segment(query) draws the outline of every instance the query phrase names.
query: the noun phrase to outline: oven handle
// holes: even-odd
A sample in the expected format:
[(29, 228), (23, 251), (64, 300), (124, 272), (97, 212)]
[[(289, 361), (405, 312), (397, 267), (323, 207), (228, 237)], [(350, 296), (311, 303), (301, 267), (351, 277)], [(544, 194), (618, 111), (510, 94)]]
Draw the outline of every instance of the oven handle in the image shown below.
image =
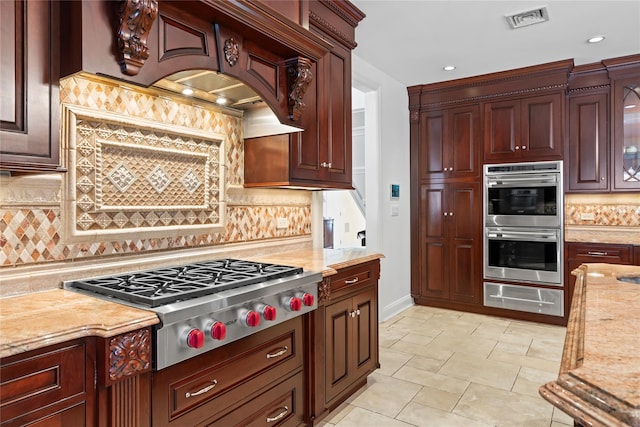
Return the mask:
[(522, 240), (537, 241), (557, 241), (557, 236), (555, 231), (548, 232), (534, 231), (503, 231), (487, 230), (487, 238), (497, 238)]
[(535, 300), (520, 298), (503, 296), (499, 295), (489, 295), (489, 297), (515, 301), (524, 302), (531, 302), (540, 304), (553, 305), (555, 304), (552, 302), (539, 300)]
[(506, 177), (492, 176), (487, 176), (487, 185), (490, 187), (499, 185), (503, 187), (514, 186), (521, 186), (524, 182), (528, 186), (545, 185), (543, 184), (552, 185), (557, 184), (558, 180), (556, 175), (536, 175), (534, 176), (528, 176), (520, 177), (510, 176)]

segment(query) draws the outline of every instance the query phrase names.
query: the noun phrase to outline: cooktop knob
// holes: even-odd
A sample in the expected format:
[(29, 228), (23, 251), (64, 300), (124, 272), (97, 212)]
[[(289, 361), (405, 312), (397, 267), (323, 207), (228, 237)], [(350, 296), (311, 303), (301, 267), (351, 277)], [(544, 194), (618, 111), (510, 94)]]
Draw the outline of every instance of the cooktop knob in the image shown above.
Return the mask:
[(225, 339), (227, 330), (226, 325), (222, 322), (218, 321), (211, 323), (208, 328), (210, 332), (211, 337), (216, 340), (221, 340)]
[(303, 294), (301, 297), (302, 301), (304, 306), (309, 307), (314, 305), (315, 299), (314, 294), (304, 293)]
[(276, 309), (275, 307), (270, 305), (266, 305), (262, 310), (263, 317), (268, 321), (274, 321), (276, 318)]
[(255, 327), (259, 326), (260, 322), (260, 315), (258, 312), (251, 310), (247, 310), (241, 315), (240, 319), (242, 323), (246, 326), (251, 327)]
[(204, 347), (205, 336), (203, 331), (199, 329), (193, 328), (187, 334), (186, 338), (186, 342), (188, 347), (198, 349)]
[(285, 306), (288, 310), (293, 311), (300, 311), (302, 307), (302, 301), (300, 298), (296, 297), (292, 297), (286, 302)]

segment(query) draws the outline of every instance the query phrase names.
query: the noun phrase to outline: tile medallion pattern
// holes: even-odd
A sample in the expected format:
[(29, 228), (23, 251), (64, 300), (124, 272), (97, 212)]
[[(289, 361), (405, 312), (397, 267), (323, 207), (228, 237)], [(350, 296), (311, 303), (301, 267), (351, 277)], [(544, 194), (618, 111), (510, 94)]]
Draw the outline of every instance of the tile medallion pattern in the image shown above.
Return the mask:
[[(116, 82), (92, 76), (74, 76), (62, 80), (60, 90), (61, 103), (77, 113), (89, 111), (76, 124), (77, 148), (62, 153), (65, 163), (73, 156), (77, 165), (61, 175), (0, 176), (0, 266), (7, 267), (75, 259), (269, 239), (311, 235), (311, 192), (296, 190), (253, 190), (243, 188), (244, 164), (241, 114), (179, 98), (168, 98), (165, 93), (143, 88), (130, 89)], [(216, 171), (211, 166), (214, 147), (224, 147), (218, 152), (221, 167)], [(289, 226), (283, 230), (276, 227), (277, 218), (287, 218)], [(67, 147), (71, 137), (65, 128), (62, 138), (62, 147)], [(135, 229), (137, 223), (143, 232), (120, 233), (125, 228)], [(95, 116), (116, 118), (120, 120), (95, 120)], [(86, 212), (92, 212), (86, 222), (79, 218)], [(216, 173), (221, 182), (220, 186), (213, 185)], [(77, 132), (88, 132), (87, 137), (77, 138)], [(193, 224), (202, 224), (202, 229), (189, 228)]]
[(206, 134), (189, 129), (163, 125), (142, 119), (135, 120), (111, 113), (97, 112), (85, 108), (63, 105), (63, 116), (67, 119), (63, 126), (63, 134), (68, 135), (62, 145), (68, 171), (65, 182), (66, 189), (63, 193), (65, 210), (73, 220), (68, 223), (69, 239), (84, 241), (107, 235), (124, 237), (133, 234), (138, 238), (153, 234), (165, 233), (179, 227), (181, 231), (194, 231), (198, 229), (219, 230), (224, 226), (224, 180), (223, 143), (224, 135)]

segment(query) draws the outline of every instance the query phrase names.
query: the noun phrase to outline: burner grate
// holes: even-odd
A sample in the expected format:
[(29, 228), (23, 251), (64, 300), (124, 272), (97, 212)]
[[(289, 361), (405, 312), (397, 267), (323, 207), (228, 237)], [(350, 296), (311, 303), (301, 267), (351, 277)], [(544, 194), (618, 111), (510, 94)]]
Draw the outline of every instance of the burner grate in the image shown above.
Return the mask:
[(223, 291), (303, 273), (303, 268), (233, 259), (222, 259), (138, 272), (105, 277), (73, 281), (66, 284), (70, 287), (97, 293), (128, 302), (142, 304), (152, 308), (183, 300), (190, 299)]

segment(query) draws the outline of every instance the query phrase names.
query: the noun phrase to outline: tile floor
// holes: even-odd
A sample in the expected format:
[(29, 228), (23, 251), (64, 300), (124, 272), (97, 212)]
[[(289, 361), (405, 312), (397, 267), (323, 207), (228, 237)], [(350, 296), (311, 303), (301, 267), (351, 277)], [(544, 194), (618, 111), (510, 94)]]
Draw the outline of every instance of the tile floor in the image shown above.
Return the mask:
[(414, 306), (380, 325), (380, 368), (369, 377), (368, 384), (352, 396), (320, 423), (321, 427), (347, 427), (351, 426), (388, 427), (428, 426), (437, 427), (459, 426), (560, 427), (573, 426), (573, 420), (540, 397), (538, 393), (539, 386), (557, 377), (566, 328), (421, 306)]

